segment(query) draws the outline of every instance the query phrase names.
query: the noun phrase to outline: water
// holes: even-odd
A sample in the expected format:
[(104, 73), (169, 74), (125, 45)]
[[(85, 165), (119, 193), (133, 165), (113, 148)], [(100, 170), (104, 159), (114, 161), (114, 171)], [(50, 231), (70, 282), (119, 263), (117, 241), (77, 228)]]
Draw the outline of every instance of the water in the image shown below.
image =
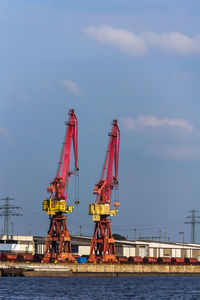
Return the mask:
[(9, 300), (17, 299), (21, 300), (38, 299), (38, 300), (55, 299), (64, 300), (81, 299), (109, 300), (113, 299), (117, 300), (124, 299), (153, 299), (157, 300), (168, 299), (183, 299), (200, 300), (200, 277), (114, 277), (116, 278), (87, 277), (48, 278), (46, 277), (39, 278), (35, 277), (31, 278), (10, 278), (0, 277), (0, 299)]

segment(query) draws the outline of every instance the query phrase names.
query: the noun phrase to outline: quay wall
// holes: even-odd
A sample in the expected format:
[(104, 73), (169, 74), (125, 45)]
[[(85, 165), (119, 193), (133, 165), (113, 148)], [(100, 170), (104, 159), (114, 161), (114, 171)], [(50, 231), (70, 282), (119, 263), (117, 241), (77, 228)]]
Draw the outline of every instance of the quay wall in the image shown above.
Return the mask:
[(171, 275), (169, 274), (185, 275), (190, 274), (199, 275), (200, 277), (200, 265), (167, 265), (151, 264), (147, 265), (141, 264), (100, 264), (95, 265), (91, 264), (70, 264), (69, 267), (74, 272), (72, 273), (81, 275), (83, 274), (87, 276), (87, 274), (105, 274), (132, 275), (148, 275), (153, 274), (157, 275), (162, 274), (166, 274)]
[[(30, 263), (32, 264), (9, 263), (4, 264), (0, 264), (0, 268), (1, 272), (0, 276), (7, 272), (9, 277), (9, 271), (17, 276), (26, 276), (30, 277), (41, 276), (53, 276), (57, 277), (64, 276), (200, 276), (200, 265), (176, 265), (142, 264), (81, 264), (39, 264)], [(22, 275), (18, 275), (19, 272)]]

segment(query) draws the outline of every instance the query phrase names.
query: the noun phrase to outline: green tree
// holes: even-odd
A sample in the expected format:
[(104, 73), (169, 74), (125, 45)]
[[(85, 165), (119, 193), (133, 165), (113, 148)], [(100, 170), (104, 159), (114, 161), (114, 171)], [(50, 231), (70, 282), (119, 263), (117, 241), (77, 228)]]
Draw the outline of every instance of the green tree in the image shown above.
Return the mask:
[(114, 233), (113, 236), (114, 239), (117, 240), (127, 240), (127, 238), (117, 233)]

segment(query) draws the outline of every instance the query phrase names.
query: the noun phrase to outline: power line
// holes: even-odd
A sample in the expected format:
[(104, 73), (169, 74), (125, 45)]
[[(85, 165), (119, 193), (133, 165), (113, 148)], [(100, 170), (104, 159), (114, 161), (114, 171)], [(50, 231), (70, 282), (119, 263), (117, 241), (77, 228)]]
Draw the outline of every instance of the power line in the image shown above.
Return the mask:
[(187, 224), (191, 224), (191, 241), (192, 243), (196, 243), (196, 224), (200, 224), (200, 221), (196, 220), (200, 218), (200, 216), (195, 215), (195, 213), (198, 213), (199, 211), (193, 209), (193, 210), (188, 211), (191, 212), (191, 216), (185, 217), (191, 220), (184, 223)]
[[(4, 235), (8, 236), (9, 234), (10, 236), (10, 216), (22, 216), (22, 214), (15, 211), (18, 209), (21, 209), (21, 207), (12, 205), (10, 203), (11, 200), (15, 200), (14, 199), (9, 197), (6, 197), (0, 200), (5, 202), (4, 204), (0, 206), (0, 208), (2, 211), (2, 213), (0, 213), (0, 216), (3, 216), (4, 218)], [(13, 225), (14, 227), (14, 222)]]

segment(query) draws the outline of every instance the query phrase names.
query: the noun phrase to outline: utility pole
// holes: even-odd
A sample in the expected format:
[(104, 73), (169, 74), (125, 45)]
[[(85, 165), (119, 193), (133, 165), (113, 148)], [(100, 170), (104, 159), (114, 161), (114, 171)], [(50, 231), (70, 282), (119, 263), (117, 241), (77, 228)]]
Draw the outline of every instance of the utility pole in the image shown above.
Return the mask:
[(76, 227), (74, 224), (73, 227), (72, 235), (75, 235), (75, 231)]
[(200, 224), (200, 221), (197, 220), (200, 218), (200, 216), (199, 216), (194, 213), (198, 213), (199, 211), (193, 209), (193, 210), (188, 211), (191, 212), (191, 216), (186, 217), (190, 220), (184, 223), (187, 224), (191, 224), (191, 241), (192, 243), (196, 243), (196, 224)]
[(182, 257), (184, 257), (184, 231), (178, 233), (181, 235), (182, 235), (182, 242), (183, 252)]
[(159, 241), (161, 241), (161, 230), (159, 230)]
[(11, 235), (14, 235), (14, 222), (11, 221)]
[[(10, 201), (15, 199), (8, 197), (6, 197), (2, 199), (0, 200), (5, 202), (4, 203), (4, 204), (0, 206), (0, 208), (2, 211), (2, 213), (0, 213), (0, 216), (3, 216), (4, 218), (4, 235), (6, 235), (8, 239), (8, 237), (10, 234), (10, 216), (22, 216), (22, 214), (15, 211), (18, 209), (20, 209), (22, 208), (18, 206), (14, 206), (10, 204)], [(13, 227), (14, 229), (14, 225), (13, 223)]]
[(184, 231), (178, 233), (181, 235), (182, 235), (182, 242), (184, 246)]
[(136, 228), (134, 228), (134, 240), (136, 240)]

